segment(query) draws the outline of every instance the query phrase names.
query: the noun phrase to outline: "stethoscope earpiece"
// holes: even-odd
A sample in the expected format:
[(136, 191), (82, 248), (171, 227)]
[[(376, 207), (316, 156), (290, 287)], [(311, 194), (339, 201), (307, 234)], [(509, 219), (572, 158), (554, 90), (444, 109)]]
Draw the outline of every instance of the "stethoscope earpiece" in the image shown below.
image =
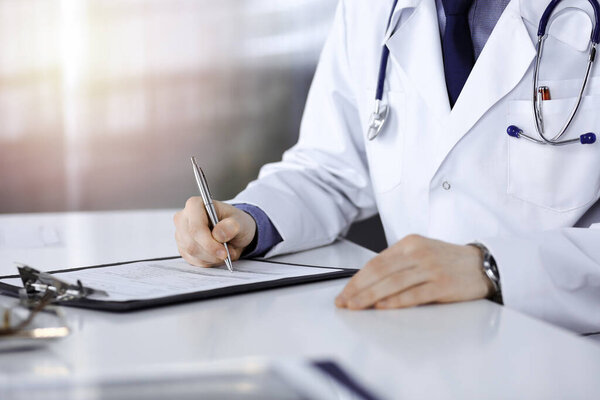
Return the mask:
[(517, 138), (519, 138), (522, 132), (522, 130), (516, 126), (514, 125), (510, 125), (507, 129), (507, 134), (512, 137)]
[(580, 140), (581, 144), (592, 144), (596, 142), (596, 136), (594, 133), (590, 132), (589, 133), (583, 134), (580, 136)]
[(595, 143), (597, 138), (595, 133), (590, 132), (583, 134), (578, 138), (555, 142), (546, 142), (542, 140), (536, 139), (523, 133), (523, 130), (518, 127), (514, 125), (510, 125), (507, 129), (507, 134), (514, 138), (523, 138), (527, 140), (538, 144), (561, 145), (573, 143), (578, 142), (582, 144), (591, 144)]

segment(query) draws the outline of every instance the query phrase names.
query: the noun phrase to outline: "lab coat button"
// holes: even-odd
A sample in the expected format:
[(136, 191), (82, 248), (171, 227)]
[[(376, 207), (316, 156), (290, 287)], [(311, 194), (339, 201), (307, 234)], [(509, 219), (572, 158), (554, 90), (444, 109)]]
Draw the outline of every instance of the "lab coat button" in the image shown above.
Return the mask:
[(443, 189), (446, 190), (450, 190), (451, 188), (451, 186), (449, 182), (448, 181), (444, 181), (442, 184)]

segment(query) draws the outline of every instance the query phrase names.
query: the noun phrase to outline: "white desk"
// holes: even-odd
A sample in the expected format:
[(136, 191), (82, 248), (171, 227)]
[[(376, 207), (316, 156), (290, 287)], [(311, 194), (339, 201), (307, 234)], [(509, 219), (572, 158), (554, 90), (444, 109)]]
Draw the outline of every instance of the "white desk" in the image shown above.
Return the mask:
[[(333, 358), (375, 391), (392, 399), (414, 398), (439, 399), (525, 398), (529, 399), (600, 398), (600, 345), (487, 301), (424, 307), (406, 310), (353, 312), (334, 308), (333, 299), (347, 281), (343, 279), (123, 314), (67, 309), (76, 329), (71, 336), (44, 349), (19, 353), (0, 353), (0, 377), (14, 383), (40, 375), (59, 376), (132, 370), (146, 366), (165, 368), (179, 364), (251, 357), (290, 357)], [(173, 241), (172, 210), (158, 211), (9, 216), (0, 216), (0, 229), (11, 221), (31, 219), (54, 225), (61, 234), (65, 247), (11, 251), (0, 248), (0, 268), (4, 273), (7, 263), (14, 259), (49, 268), (62, 266), (62, 262), (77, 265), (172, 255), (177, 252)], [(360, 266), (374, 254), (346, 241), (328, 247), (283, 257), (291, 261), (324, 263), (343, 266)], [(13, 300), (0, 297), (1, 302)]]

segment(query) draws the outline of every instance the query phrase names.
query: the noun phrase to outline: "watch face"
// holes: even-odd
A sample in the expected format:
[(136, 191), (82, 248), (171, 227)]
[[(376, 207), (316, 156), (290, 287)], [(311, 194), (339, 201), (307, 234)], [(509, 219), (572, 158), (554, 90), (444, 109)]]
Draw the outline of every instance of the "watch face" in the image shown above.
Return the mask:
[(499, 274), (496, 263), (493, 257), (490, 255), (488, 260), (491, 272), (492, 272), (498, 281), (499, 278)]
[(495, 264), (495, 263), (492, 262), (491, 265), (491, 270), (497, 278), (498, 276), (499, 278), (499, 275), (497, 267)]
[(484, 263), (484, 267), (486, 270), (486, 274), (491, 281), (495, 289), (496, 293), (500, 293), (500, 283), (498, 270), (493, 257), (490, 256)]
[(485, 245), (475, 242), (474, 243), (470, 243), (470, 245), (474, 246), (481, 250), (483, 257), (483, 269), (485, 273), (497, 288), (499, 291), (499, 272), (494, 258), (489, 251)]

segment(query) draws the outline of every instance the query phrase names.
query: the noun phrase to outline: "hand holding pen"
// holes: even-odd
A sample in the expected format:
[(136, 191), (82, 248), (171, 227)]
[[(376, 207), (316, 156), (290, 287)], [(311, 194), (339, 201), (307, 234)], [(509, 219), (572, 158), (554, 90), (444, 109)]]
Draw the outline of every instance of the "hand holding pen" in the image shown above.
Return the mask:
[[(211, 221), (204, 202), (203, 197), (192, 197), (187, 201), (184, 209), (175, 214), (174, 219), (176, 230), (175, 237), (180, 254), (189, 264), (205, 267), (210, 267), (220, 265), (228, 258), (227, 250), (229, 250), (230, 260), (234, 261), (238, 259), (246, 246), (250, 244), (256, 232), (256, 224), (253, 218), (245, 212), (231, 205), (217, 201), (212, 201), (214, 212), (213, 217), (217, 216), (215, 224)], [(202, 171), (198, 167), (198, 183), (202, 182)], [(193, 160), (194, 170), (196, 175), (196, 165)], [(205, 192), (210, 197), (210, 190)], [(224, 248), (227, 243), (228, 249)]]

